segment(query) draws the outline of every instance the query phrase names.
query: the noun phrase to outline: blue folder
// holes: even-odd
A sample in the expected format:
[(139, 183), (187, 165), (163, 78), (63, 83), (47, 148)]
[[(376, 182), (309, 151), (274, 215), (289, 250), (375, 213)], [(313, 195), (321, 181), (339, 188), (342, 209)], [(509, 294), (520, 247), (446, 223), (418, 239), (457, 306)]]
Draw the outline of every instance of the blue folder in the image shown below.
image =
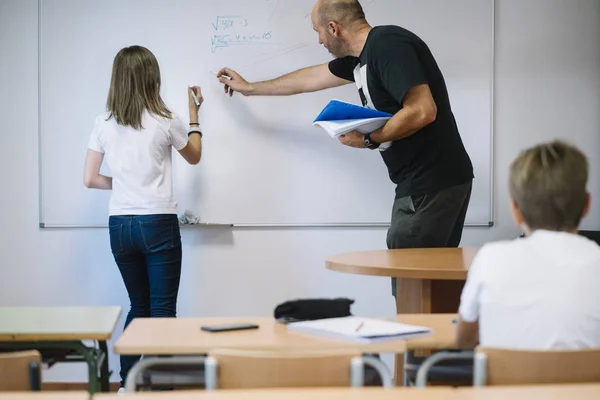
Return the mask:
[(316, 118), (313, 122), (322, 121), (333, 121), (355, 119), (361, 119), (385, 117), (391, 117), (392, 114), (387, 113), (365, 107), (352, 104), (337, 100), (331, 100)]

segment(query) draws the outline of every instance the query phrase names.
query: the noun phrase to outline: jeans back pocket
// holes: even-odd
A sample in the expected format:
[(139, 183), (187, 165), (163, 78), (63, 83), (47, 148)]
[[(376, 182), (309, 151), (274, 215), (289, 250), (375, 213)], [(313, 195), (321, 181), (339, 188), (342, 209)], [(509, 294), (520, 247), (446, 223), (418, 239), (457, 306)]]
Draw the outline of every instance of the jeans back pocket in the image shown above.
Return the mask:
[(140, 221), (140, 229), (143, 243), (147, 251), (154, 252), (165, 251), (170, 250), (181, 244), (178, 226), (178, 221), (176, 215), (168, 216), (158, 215), (156, 216), (147, 217), (144, 221)]
[(110, 244), (112, 253), (115, 257), (119, 255), (123, 252), (124, 248), (123, 243), (123, 223), (110, 223), (109, 226), (109, 230)]

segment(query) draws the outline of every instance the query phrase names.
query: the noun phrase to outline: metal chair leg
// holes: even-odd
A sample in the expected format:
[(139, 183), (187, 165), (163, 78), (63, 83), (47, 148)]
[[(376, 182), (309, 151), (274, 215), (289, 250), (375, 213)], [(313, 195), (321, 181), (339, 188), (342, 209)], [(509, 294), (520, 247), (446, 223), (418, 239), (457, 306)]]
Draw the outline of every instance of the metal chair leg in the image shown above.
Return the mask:
[(427, 358), (421, 365), (417, 373), (415, 387), (426, 387), (428, 375), (430, 370), (433, 366), (441, 361), (450, 360), (456, 360), (473, 359), (473, 351), (464, 351), (460, 352), (439, 352)]
[(194, 357), (185, 357), (179, 356), (181, 357), (158, 358), (160, 357), (145, 358), (139, 361), (132, 367), (127, 376), (125, 383), (125, 388), (126, 392), (135, 392), (137, 387), (137, 382), (138, 378), (144, 371), (146, 369), (150, 367), (162, 365), (201, 365), (205, 363), (206, 357), (202, 356)]
[(485, 386), (487, 382), (487, 357), (485, 353), (476, 353), (474, 359), (473, 386)]
[(380, 375), (382, 382), (382, 386), (385, 388), (391, 388), (392, 386), (393, 375), (392, 374), (384, 363), (378, 358), (369, 356), (362, 357), (364, 364), (370, 366), (376, 370)]

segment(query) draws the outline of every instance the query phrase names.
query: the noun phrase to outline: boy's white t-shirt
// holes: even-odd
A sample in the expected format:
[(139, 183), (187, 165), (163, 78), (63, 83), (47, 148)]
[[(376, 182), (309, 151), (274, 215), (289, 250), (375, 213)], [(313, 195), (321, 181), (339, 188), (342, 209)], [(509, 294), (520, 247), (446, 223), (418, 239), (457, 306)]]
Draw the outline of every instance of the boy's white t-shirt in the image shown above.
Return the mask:
[(462, 293), (459, 313), (462, 319), (468, 322), (479, 321), (480, 345), (489, 347), (538, 350), (561, 349), (574, 349), (600, 347), (600, 245), (580, 235), (563, 232), (537, 230), (530, 237), (488, 244), (481, 248), (469, 269), (467, 281)]
[(177, 204), (173, 197), (172, 170), (172, 147), (179, 151), (187, 145), (188, 139), (186, 127), (179, 117), (174, 114), (172, 119), (157, 117), (145, 112), (142, 119), (142, 129), (136, 130), (129, 126), (119, 126), (114, 118), (108, 119), (108, 112), (96, 117), (95, 124), (88, 145), (89, 149), (103, 153), (113, 176), (113, 183), (108, 215), (177, 214)]

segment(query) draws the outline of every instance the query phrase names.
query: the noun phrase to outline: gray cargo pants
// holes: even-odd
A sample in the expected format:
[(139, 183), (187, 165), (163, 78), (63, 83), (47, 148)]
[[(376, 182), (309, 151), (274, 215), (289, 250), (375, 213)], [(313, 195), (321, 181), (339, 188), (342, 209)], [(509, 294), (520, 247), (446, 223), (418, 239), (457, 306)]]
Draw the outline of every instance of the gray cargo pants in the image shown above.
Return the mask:
[[(408, 196), (396, 199), (393, 205), (391, 224), (387, 234), (387, 249), (447, 247), (458, 247), (460, 243), (465, 219), (470, 199), (472, 187), (472, 179), (467, 183), (445, 189), (434, 194), (416, 195)], [(392, 294), (396, 297), (396, 279), (392, 277)]]

